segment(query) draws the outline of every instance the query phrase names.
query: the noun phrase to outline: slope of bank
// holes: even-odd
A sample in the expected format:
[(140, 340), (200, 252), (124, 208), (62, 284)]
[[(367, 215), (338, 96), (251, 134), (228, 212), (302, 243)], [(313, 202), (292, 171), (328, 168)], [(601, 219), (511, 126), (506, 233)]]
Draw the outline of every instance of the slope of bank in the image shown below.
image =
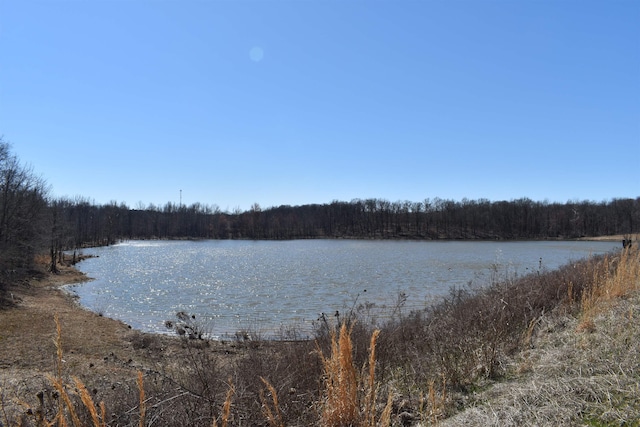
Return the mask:
[(521, 352), (511, 362), (510, 373), (506, 378), (474, 393), (467, 408), (458, 414), (442, 422), (442, 426), (573, 426), (577, 425), (604, 426), (640, 426), (640, 293), (636, 292), (630, 296), (618, 300), (593, 319), (593, 324), (588, 327), (581, 326), (581, 319), (558, 312), (541, 319), (531, 343), (531, 348)]
[(463, 411), (448, 419), (443, 425), (503, 426), (536, 425), (540, 426), (579, 425), (602, 426), (640, 426), (640, 253), (636, 245), (618, 253), (606, 256), (600, 264), (602, 268), (593, 271), (590, 286), (584, 290), (579, 298), (572, 295), (573, 283), (569, 283), (566, 302), (557, 306), (550, 313), (542, 315), (532, 324), (523, 338), (523, 346), (508, 362), (507, 374), (503, 380), (489, 384), (475, 392)]

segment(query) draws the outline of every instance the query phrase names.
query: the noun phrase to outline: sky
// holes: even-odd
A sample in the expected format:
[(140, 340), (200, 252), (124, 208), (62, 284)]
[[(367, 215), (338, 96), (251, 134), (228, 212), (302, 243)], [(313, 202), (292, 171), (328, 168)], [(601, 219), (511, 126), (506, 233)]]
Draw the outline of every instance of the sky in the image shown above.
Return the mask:
[(48, 182), (53, 197), (84, 198), (98, 204), (118, 202), (133, 208), (170, 203), (201, 203), (227, 210), (248, 210), (255, 202), (263, 208), (371, 198), (418, 201), (428, 198), (510, 200), (526, 197), (538, 201), (601, 200), (640, 196), (640, 0), (111, 0), (0, 0), (0, 134), (20, 160)]

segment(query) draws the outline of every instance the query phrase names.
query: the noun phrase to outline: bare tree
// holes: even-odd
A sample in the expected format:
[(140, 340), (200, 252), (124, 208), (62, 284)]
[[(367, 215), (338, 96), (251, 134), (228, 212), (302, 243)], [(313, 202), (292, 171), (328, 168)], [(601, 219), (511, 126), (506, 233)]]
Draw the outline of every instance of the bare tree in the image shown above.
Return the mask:
[(12, 155), (9, 144), (0, 139), (0, 270), (13, 270), (30, 266), (33, 261), (33, 256), (40, 248), (44, 214), (46, 210), (46, 195), (48, 191), (44, 180), (34, 174), (31, 168), (22, 165), (16, 156)]

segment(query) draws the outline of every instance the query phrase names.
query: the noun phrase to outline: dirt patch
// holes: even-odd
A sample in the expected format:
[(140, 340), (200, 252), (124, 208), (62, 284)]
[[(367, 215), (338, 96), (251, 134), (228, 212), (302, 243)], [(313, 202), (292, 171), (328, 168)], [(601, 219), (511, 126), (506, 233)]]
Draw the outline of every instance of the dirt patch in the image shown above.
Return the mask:
[(65, 284), (78, 283), (88, 279), (83, 274), (69, 267), (62, 267), (58, 275), (45, 275), (27, 278), (10, 288), (10, 297), (14, 302), (14, 306), (0, 311), (0, 339), (3, 344), (0, 348), (0, 362), (4, 367), (9, 366), (24, 369), (50, 369), (55, 350), (54, 341), (56, 330), (53, 316), (58, 315), (63, 328), (62, 335), (63, 348), (68, 357), (74, 359), (73, 355), (84, 357), (100, 357), (111, 348), (125, 346), (130, 340), (133, 333), (124, 323), (101, 317), (78, 306), (71, 296), (62, 291), (59, 287)]

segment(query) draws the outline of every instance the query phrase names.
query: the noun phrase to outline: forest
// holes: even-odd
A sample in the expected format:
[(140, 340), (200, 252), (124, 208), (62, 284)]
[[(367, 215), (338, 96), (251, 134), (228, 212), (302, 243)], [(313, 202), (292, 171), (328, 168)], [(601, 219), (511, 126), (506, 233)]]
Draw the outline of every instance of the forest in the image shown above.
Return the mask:
[(470, 200), (455, 201), (436, 198), (418, 202), (377, 199), (355, 200), (297, 206), (286, 205), (262, 209), (255, 203), (249, 211), (228, 213), (214, 206), (195, 204), (188, 206), (170, 203), (162, 207), (151, 206), (143, 209), (132, 209), (123, 204), (94, 205), (85, 200), (56, 200), (48, 206), (58, 219), (60, 238), (66, 248), (111, 243), (121, 239), (169, 239), (182, 238), (205, 239), (301, 239), (324, 238), (391, 239), (570, 239), (581, 237), (637, 233), (640, 222), (640, 199), (614, 199), (606, 202), (574, 201), (563, 203), (536, 202), (526, 198), (508, 201)]
[(97, 204), (85, 197), (61, 198), (51, 197), (48, 183), (11, 153), (9, 144), (0, 140), (0, 272), (29, 268), (35, 254), (45, 253), (51, 256), (51, 267), (55, 270), (56, 258), (62, 250), (109, 244), (125, 239), (303, 239), (326, 238), (375, 239), (569, 239), (619, 234), (630, 235), (640, 232), (640, 198), (615, 198), (604, 201), (573, 200), (563, 203), (533, 200), (526, 198), (504, 201), (429, 198), (419, 201), (391, 201), (373, 198), (296, 206), (286, 205), (262, 209), (256, 202), (248, 211), (223, 211), (216, 205), (198, 203), (186, 205), (169, 202), (162, 206), (151, 205), (132, 208), (123, 203)]

